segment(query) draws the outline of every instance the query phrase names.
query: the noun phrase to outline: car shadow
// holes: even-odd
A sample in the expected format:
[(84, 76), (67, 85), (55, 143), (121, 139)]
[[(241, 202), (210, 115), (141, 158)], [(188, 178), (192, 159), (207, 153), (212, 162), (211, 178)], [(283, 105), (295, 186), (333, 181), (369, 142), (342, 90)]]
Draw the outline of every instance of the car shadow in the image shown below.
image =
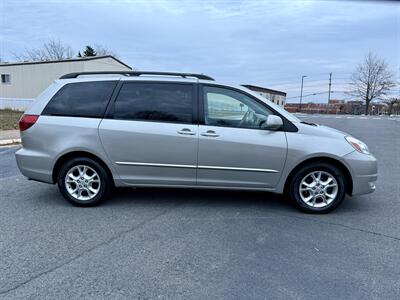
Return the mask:
[(217, 189), (202, 189), (180, 188), (120, 188), (113, 192), (113, 196), (102, 204), (104, 206), (123, 206), (128, 205), (133, 202), (142, 205), (169, 205), (172, 203), (179, 203), (180, 205), (195, 206), (206, 206), (215, 207), (222, 206), (226, 207), (257, 206), (267, 206), (271, 208), (281, 208), (292, 207), (290, 201), (284, 196), (268, 192), (256, 191), (223, 190)]
[[(305, 214), (300, 212), (293, 204), (288, 196), (269, 192), (259, 191), (228, 190), (214, 189), (168, 188), (118, 188), (113, 194), (111, 198), (103, 202), (101, 206), (124, 207), (133, 205), (148, 206), (157, 206), (177, 204), (189, 207), (193, 207), (206, 206), (212, 208), (224, 207), (225, 208), (245, 208), (256, 207), (268, 211), (276, 211), (288, 213), (298, 213), (303, 216)], [(365, 212), (374, 209), (374, 205), (368, 199), (369, 195), (350, 197), (348, 194), (341, 205), (330, 214), (344, 214), (358, 212)]]
[[(257, 208), (268, 211), (276, 211), (288, 213), (295, 213), (304, 214), (295, 208), (288, 196), (262, 191), (252, 191), (209, 189), (177, 188), (152, 188), (119, 188), (114, 190), (110, 198), (101, 203), (97, 208), (104, 208), (111, 207), (114, 209), (129, 209), (137, 207), (157, 207), (178, 205), (188, 207), (205, 207), (216, 208), (220, 207), (229, 208)], [(344, 214), (358, 212), (364, 212), (373, 209), (372, 202), (367, 200), (368, 196), (360, 196), (352, 197), (346, 196), (344, 202), (332, 213), (337, 214)], [(55, 186), (48, 186), (49, 188), (44, 189), (38, 198), (46, 205), (71, 206), (67, 201), (65, 201)]]

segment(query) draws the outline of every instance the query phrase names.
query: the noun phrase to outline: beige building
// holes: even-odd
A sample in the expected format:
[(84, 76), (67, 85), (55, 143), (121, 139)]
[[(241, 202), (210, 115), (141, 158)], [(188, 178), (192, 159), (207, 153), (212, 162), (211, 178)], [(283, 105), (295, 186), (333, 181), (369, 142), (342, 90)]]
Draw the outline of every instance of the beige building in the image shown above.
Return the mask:
[(99, 56), (78, 58), (52, 61), (32, 62), (10, 63), (0, 63), (0, 101), (4, 103), (8, 101), (29, 100), (35, 98), (55, 80), (64, 74), (73, 72), (92, 71), (129, 71), (133, 69), (121, 61), (110, 55), (105, 56)]
[(284, 107), (286, 102), (286, 93), (281, 91), (266, 88), (253, 85), (242, 85), (245, 87), (257, 93), (276, 104), (281, 106)]

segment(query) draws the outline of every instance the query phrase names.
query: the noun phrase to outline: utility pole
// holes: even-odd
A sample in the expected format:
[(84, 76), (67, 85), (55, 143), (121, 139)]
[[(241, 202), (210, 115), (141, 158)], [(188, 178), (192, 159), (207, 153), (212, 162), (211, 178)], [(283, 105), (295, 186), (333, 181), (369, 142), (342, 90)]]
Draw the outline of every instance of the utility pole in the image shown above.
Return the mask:
[(303, 86), (304, 78), (308, 76), (304, 75), (302, 76), (301, 89), (300, 101), (299, 108), (299, 112), (301, 112), (302, 98), (303, 90)]
[(331, 90), (331, 85), (332, 75), (332, 71), (329, 76), (329, 85), (328, 100), (328, 104), (330, 100)]

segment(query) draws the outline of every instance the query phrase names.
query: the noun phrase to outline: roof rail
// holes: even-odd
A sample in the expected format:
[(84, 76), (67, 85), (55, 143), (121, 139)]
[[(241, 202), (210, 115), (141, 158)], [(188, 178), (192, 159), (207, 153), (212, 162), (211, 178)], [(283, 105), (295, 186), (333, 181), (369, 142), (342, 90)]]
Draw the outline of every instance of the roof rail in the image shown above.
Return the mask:
[(135, 76), (148, 75), (173, 76), (177, 76), (183, 78), (192, 77), (205, 80), (215, 80), (211, 77), (206, 75), (200, 74), (188, 73), (166, 72), (139, 71), (97, 71), (99, 72), (94, 71), (92, 72), (78, 72), (66, 74), (60, 77), (60, 79), (66, 79), (77, 78), (78, 76), (85, 75), (100, 75), (115, 74), (131, 77)]

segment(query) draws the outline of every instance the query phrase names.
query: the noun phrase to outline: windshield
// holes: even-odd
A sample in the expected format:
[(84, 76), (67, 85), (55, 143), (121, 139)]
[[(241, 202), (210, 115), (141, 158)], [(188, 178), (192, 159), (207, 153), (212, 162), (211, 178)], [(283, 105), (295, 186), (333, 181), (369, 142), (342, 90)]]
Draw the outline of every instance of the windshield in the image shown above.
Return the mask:
[(249, 89), (244, 87), (240, 87), (240, 89), (247, 91), (246, 92), (251, 94), (269, 105), (269, 106), (282, 115), (287, 119), (292, 122), (299, 123), (301, 122), (301, 120), (292, 114), (283, 109), (282, 107), (276, 104), (262, 96)]
[(301, 120), (294, 115), (286, 111), (285, 109), (278, 105), (272, 102), (267, 100), (269, 105), (275, 110), (281, 114), (282, 115), (289, 120), (293, 122), (301, 122)]

